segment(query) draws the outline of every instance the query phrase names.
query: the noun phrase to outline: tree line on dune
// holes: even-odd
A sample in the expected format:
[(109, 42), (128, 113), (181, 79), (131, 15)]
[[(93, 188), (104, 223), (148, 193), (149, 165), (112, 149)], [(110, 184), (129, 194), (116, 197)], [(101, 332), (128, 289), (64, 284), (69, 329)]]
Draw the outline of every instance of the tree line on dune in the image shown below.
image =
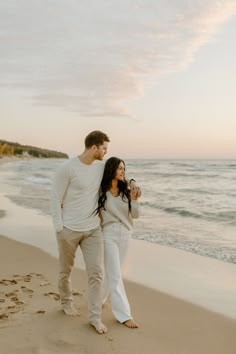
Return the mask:
[(14, 142), (10, 142), (5, 140), (0, 140), (0, 157), (3, 156), (21, 156), (43, 158), (68, 158), (68, 155), (62, 152), (55, 151), (27, 145), (22, 145), (18, 143)]

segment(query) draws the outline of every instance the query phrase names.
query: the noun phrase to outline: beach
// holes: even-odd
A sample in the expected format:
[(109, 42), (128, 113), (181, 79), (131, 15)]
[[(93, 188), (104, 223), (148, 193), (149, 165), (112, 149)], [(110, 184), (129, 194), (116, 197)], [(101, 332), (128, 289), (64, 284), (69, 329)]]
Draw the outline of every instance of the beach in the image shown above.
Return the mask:
[[(137, 329), (129, 329), (117, 322), (112, 314), (110, 303), (103, 309), (103, 320), (108, 328), (108, 333), (100, 336), (87, 322), (87, 282), (83, 263), (79, 253), (76, 268), (73, 272), (72, 279), (75, 305), (81, 316), (73, 318), (64, 315), (61, 309), (57, 287), (57, 252), (55, 236), (50, 218), (34, 210), (13, 204), (5, 195), (11, 192), (11, 187), (0, 182), (0, 274), (0, 309), (1, 353), (27, 353), (50, 354), (58, 353), (119, 354), (133, 353), (160, 354), (236, 354), (236, 324), (235, 287), (236, 265), (232, 264), (164, 246), (155, 245), (144, 241), (132, 240), (130, 250), (124, 271), (125, 284), (134, 317), (141, 327)], [(2, 158), (0, 164), (4, 163)]]

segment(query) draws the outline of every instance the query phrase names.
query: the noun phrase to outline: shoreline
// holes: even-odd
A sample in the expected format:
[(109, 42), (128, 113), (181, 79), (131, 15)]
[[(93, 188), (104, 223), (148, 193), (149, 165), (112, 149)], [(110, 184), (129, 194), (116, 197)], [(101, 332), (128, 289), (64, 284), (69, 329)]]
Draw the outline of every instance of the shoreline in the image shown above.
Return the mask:
[[(150, 288), (155, 289), (218, 313), (236, 319), (236, 309), (235, 305), (236, 291), (236, 265), (211, 258), (198, 255), (171, 247), (152, 243), (142, 240), (132, 239), (129, 249), (126, 262), (123, 270), (124, 278)], [(17, 194), (17, 188), (7, 184), (0, 180), (0, 233), (15, 240), (38, 247), (57, 258), (57, 245), (51, 218), (32, 208), (28, 208), (21, 205), (17, 205), (4, 195)], [(76, 268), (85, 269), (83, 258), (79, 248), (76, 259)], [(19, 158), (5, 158), (0, 160), (0, 164), (6, 162), (19, 161)]]
[[(236, 291), (236, 268), (235, 264), (228, 263), (214, 259), (201, 256), (188, 252), (165, 246), (155, 244), (142, 240), (138, 240), (132, 239), (123, 271), (124, 278), (128, 280), (147, 287), (203, 307), (212, 311), (226, 316), (230, 318), (236, 319), (236, 309), (235, 305)], [(50, 255), (57, 257), (57, 245), (51, 218), (47, 216), (40, 214), (35, 210), (16, 205), (5, 196), (0, 183), (0, 205), (5, 207), (5, 216), (0, 219), (0, 234), (4, 235), (14, 240), (35, 246), (45, 251)], [(80, 249), (78, 249), (75, 266), (80, 269), (85, 269), (83, 258)]]

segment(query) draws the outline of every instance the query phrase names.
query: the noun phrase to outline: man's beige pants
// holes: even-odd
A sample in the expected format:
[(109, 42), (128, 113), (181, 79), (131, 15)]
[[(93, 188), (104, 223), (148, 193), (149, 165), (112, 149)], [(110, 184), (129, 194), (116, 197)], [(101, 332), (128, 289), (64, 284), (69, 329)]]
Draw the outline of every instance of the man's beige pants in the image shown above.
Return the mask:
[(75, 259), (77, 249), (79, 245), (82, 251), (88, 277), (88, 313), (89, 321), (94, 323), (101, 320), (102, 303), (101, 300), (101, 288), (103, 277), (103, 241), (101, 227), (88, 231), (82, 231), (84, 232), (70, 230), (64, 227), (63, 230), (57, 233), (57, 238), (59, 253), (59, 276), (58, 285), (62, 305), (63, 304), (73, 301), (71, 283), (71, 274)]

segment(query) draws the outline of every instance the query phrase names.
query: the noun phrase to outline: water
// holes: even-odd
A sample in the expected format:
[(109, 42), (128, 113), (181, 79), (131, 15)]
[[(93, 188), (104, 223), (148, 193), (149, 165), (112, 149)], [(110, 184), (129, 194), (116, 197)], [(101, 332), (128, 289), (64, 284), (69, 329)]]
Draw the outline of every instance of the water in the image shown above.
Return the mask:
[[(127, 176), (136, 179), (142, 188), (142, 195), (140, 202), (142, 209), (142, 217), (135, 222), (134, 238), (169, 246), (232, 263), (236, 263), (236, 161), (224, 160), (214, 160), (210, 161), (200, 160), (126, 160), (126, 166)], [(1, 165), (2, 177), (6, 183), (18, 187), (18, 193), (6, 195), (14, 202), (30, 208), (34, 208), (47, 215), (50, 214), (49, 202), (51, 181), (55, 170), (62, 160), (54, 159), (30, 159), (12, 162)]]

